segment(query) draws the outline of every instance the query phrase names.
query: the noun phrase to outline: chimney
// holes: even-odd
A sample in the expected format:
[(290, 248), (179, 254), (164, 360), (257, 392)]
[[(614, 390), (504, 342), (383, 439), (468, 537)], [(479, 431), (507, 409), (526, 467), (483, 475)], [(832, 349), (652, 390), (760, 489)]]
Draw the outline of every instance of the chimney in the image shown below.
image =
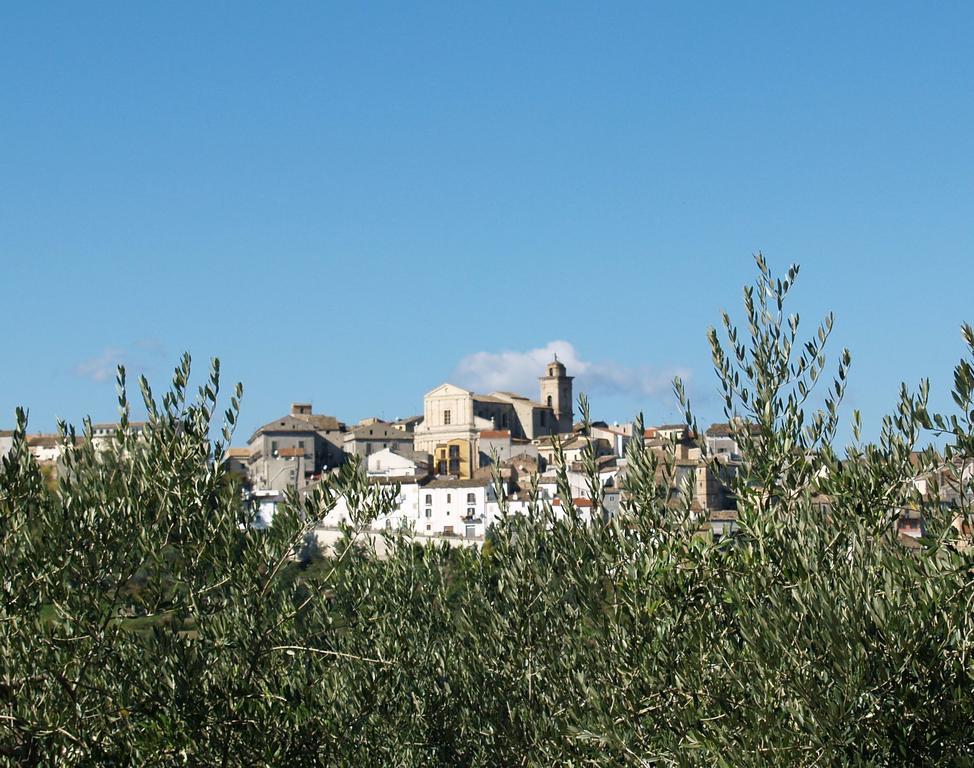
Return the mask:
[(312, 415), (312, 407), (311, 403), (292, 403), (291, 408), (291, 415), (299, 416), (302, 415)]

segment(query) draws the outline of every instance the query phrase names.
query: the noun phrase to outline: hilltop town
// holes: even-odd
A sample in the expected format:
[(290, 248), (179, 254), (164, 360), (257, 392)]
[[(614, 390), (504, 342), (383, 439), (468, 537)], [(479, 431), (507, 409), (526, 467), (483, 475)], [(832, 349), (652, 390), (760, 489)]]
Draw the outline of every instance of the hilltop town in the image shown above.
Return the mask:
[[(398, 509), (373, 521), (377, 528), (409, 527), (419, 535), (480, 540), (500, 512), (495, 476), (501, 481), (508, 513), (527, 512), (533, 502), (547, 501), (558, 511), (566, 502), (556, 485), (557, 451), (561, 450), (575, 508), (585, 517), (595, 514), (610, 515), (619, 510), (626, 477), (626, 448), (633, 435), (634, 425), (595, 421), (587, 425), (575, 420), (573, 378), (556, 356), (541, 372), (537, 400), (520, 393), (498, 391), (483, 395), (445, 382), (425, 394), (422, 414), (389, 422), (372, 417), (350, 426), (331, 416), (314, 413), (311, 403), (293, 403), (290, 412), (256, 429), (245, 448), (231, 450), (232, 467), (248, 484), (257, 507), (268, 511), (288, 487), (302, 492), (354, 456), (361, 461), (372, 483), (396, 483), (400, 489)], [(719, 535), (733, 523), (733, 502), (726, 482), (714, 470), (687, 426), (668, 424), (644, 430), (644, 440), (661, 451), (676, 446), (675, 490), (690, 471), (694, 472), (692, 507), (708, 516)], [(730, 473), (741, 456), (728, 425), (714, 425), (706, 434), (708, 453), (719, 456)], [(602, 490), (601, 509), (595, 510), (581, 460), (585, 451), (595, 459)], [(349, 520), (349, 509), (341, 500), (322, 522), (322, 527), (337, 526)]]
[[(268, 525), (288, 490), (302, 495), (350, 461), (360, 462), (370, 482), (399, 487), (397, 509), (372, 521), (375, 529), (407, 528), (419, 536), (480, 541), (503, 509), (497, 491), (502, 491), (505, 513), (527, 513), (536, 503), (549, 503), (557, 516), (569, 504), (584, 518), (615, 515), (626, 502), (627, 448), (638, 427), (633, 423), (577, 422), (572, 377), (557, 356), (541, 372), (537, 401), (523, 394), (502, 391), (480, 394), (445, 382), (425, 394), (422, 414), (389, 422), (370, 417), (350, 426), (335, 416), (315, 413), (311, 403), (293, 403), (289, 412), (258, 427), (243, 447), (229, 448), (225, 459), (228, 469), (239, 478), (247, 503), (253, 506), (255, 525)], [(668, 488), (671, 502), (687, 505), (716, 538), (735, 531), (737, 515), (731, 484), (744, 458), (738, 437), (745, 424), (713, 423), (699, 436), (686, 424), (661, 424), (643, 429), (642, 441), (660, 457), (657, 481)], [(64, 445), (59, 435), (31, 435), (26, 439), (31, 452), (49, 476), (55, 476)], [(898, 531), (908, 542), (922, 535), (922, 520), (910, 510), (901, 510)], [(343, 497), (319, 523), (319, 530), (337, 529), (351, 517)], [(96, 448), (105, 449), (116, 436), (118, 423), (93, 424), (91, 438)], [(593, 503), (589, 477), (594, 463), (602, 498)], [(558, 487), (558, 470), (563, 461), (571, 499)], [(0, 456), (10, 448), (13, 432), (0, 432)], [(930, 476), (920, 473), (913, 483), (922, 493), (931, 483)], [(126, 429), (138, 434), (145, 424), (131, 421)], [(824, 511), (829, 499), (818, 499)]]

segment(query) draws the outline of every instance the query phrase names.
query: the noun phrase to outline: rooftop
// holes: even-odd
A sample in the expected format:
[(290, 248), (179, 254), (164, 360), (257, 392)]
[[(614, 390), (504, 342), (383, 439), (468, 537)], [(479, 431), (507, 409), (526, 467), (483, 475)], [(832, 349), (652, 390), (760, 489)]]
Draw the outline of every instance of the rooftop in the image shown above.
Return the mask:
[(301, 432), (340, 431), (344, 430), (344, 425), (333, 416), (304, 413), (296, 414), (291, 413), (260, 426), (247, 442), (251, 442), (263, 433), (274, 432)]
[(479, 436), (483, 439), (501, 439), (510, 438), (511, 434), (510, 430), (484, 430), (479, 433)]
[(404, 441), (412, 442), (412, 436), (400, 430), (389, 424), (383, 422), (361, 425), (353, 428), (346, 433), (345, 440), (348, 441), (355, 439), (378, 439)]
[(438, 478), (426, 484), (425, 488), (463, 488), (484, 487), (490, 484), (490, 478), (457, 479)]

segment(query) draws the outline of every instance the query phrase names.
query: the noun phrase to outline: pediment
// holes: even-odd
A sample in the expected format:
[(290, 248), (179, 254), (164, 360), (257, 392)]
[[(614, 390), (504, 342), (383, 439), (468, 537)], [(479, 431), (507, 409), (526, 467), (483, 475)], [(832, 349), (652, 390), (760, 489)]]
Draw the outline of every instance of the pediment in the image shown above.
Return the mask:
[(456, 386), (449, 383), (444, 383), (426, 393), (425, 397), (452, 396), (472, 396), (474, 392)]

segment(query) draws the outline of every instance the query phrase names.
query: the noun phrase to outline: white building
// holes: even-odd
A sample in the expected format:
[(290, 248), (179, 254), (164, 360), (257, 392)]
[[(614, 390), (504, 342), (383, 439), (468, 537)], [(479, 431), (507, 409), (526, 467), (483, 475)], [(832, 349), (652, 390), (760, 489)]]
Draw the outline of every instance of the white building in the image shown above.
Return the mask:
[(469, 538), (482, 537), (489, 525), (487, 514), (487, 503), (496, 500), (490, 478), (476, 478), (469, 480), (435, 479), (419, 489), (419, 517), (416, 529), (419, 534), (434, 535), (459, 536)]
[(9, 430), (0, 430), (0, 458), (7, 455), (10, 451), (12, 449), (13, 443), (14, 432)]
[(254, 529), (266, 529), (272, 525), (277, 506), (285, 500), (283, 492), (275, 490), (256, 490), (251, 493), (248, 498), (253, 511), (253, 515), (251, 524)]
[[(120, 423), (98, 423), (92, 425), (92, 444), (96, 449), (103, 450), (108, 447), (111, 442), (115, 440), (116, 434), (120, 427)], [(145, 427), (145, 422), (129, 422), (127, 432), (138, 435), (142, 433)]]
[[(369, 527), (375, 530), (402, 528), (419, 532), (418, 524), (420, 515), (418, 502), (420, 486), (418, 482), (406, 480), (398, 483), (400, 491), (393, 508), (389, 513), (378, 515), (370, 523)], [(342, 524), (352, 525), (352, 521), (347, 499), (343, 496), (338, 498), (334, 507), (319, 523), (325, 527), (337, 527)], [(383, 478), (376, 478), (373, 482), (383, 485), (392, 485), (393, 483)]]
[(37, 435), (30, 435), (26, 438), (29, 450), (36, 461), (40, 464), (54, 464), (58, 462), (63, 453), (63, 445), (61, 435), (51, 434), (41, 434)]
[(371, 454), (366, 459), (368, 477), (397, 478), (413, 478), (426, 476), (429, 472), (429, 458), (427, 454), (413, 452), (409, 455), (403, 455), (387, 448)]

